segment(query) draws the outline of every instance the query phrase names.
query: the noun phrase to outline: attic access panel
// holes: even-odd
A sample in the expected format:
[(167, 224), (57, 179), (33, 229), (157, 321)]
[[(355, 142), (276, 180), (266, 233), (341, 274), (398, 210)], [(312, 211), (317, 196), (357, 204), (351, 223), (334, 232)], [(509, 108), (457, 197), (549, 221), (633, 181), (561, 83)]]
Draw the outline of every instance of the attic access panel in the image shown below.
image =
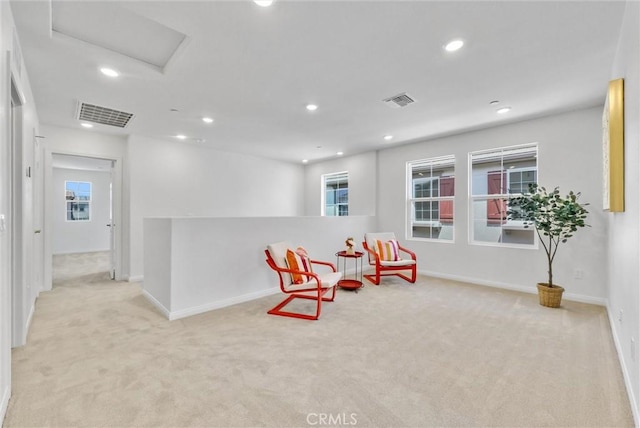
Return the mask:
[(171, 59), (186, 39), (186, 35), (155, 21), (135, 13), (127, 9), (120, 2), (68, 1), (53, 1), (52, 6), (52, 31), (62, 34), (92, 45), (115, 52), (145, 63), (153, 65), (163, 71)]

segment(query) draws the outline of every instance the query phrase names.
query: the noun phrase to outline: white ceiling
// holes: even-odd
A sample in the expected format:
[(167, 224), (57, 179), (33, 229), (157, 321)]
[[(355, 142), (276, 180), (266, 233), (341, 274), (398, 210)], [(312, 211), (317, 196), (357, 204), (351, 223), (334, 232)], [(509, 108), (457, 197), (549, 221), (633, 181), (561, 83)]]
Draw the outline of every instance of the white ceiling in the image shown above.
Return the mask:
[[(176, 141), (176, 134), (188, 135), (186, 142), (293, 162), (331, 158), (340, 150), (346, 155), (603, 103), (625, 5), (617, 1), (293, 1), (277, 0), (271, 8), (261, 8), (249, 0), (225, 1), (169, 1), (83, 2), (85, 7), (73, 9), (71, 1), (57, 2), (12, 0), (11, 4), (41, 123), (80, 128), (75, 116), (78, 100), (132, 113), (136, 116), (124, 130), (97, 124), (91, 132), (133, 134)], [(92, 20), (92, 6), (115, 33), (136, 34), (122, 14), (153, 21), (187, 37), (164, 69), (52, 31), (50, 11), (66, 10), (65, 20)], [(404, 108), (391, 109), (382, 100), (405, 91), (418, 101)], [(456, 37), (467, 42), (461, 51), (445, 53), (442, 45)], [(98, 68), (107, 65), (122, 73), (116, 80), (102, 75)], [(508, 114), (496, 115), (496, 107), (508, 105), (514, 108)], [(318, 111), (307, 112), (305, 104), (318, 104)], [(210, 126), (201, 121), (203, 115), (216, 119)], [(387, 133), (395, 136), (390, 142), (382, 139)], [(499, 99), (499, 106), (488, 104)]]

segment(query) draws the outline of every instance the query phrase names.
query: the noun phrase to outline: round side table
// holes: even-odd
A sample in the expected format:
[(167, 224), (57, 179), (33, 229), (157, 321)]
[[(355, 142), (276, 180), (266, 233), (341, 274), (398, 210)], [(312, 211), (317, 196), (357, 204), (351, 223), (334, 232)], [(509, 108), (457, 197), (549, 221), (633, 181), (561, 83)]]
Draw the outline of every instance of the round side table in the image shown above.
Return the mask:
[[(365, 253), (358, 251), (354, 251), (353, 253), (349, 253), (346, 251), (340, 251), (335, 254), (337, 258), (337, 267), (343, 274), (343, 278), (337, 284), (340, 288), (356, 291), (363, 286), (362, 277), (362, 258)], [(355, 271), (353, 277), (348, 277), (346, 273), (347, 263), (348, 259), (354, 259)], [(340, 269), (340, 261), (342, 258), (342, 269)]]

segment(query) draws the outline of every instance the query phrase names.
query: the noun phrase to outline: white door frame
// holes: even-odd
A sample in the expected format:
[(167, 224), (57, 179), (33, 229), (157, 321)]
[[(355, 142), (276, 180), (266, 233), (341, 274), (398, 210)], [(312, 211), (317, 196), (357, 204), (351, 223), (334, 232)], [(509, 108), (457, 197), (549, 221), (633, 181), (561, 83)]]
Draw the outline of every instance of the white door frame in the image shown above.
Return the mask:
[(10, 195), (11, 207), (9, 213), (10, 246), (12, 255), (11, 273), (12, 303), (12, 347), (23, 346), (26, 342), (27, 328), (26, 299), (25, 264), (24, 239), (23, 193), (24, 189), (23, 164), (24, 149), (23, 144), (23, 115), (21, 106), (25, 103), (25, 99), (18, 80), (14, 76), (12, 68), (10, 74), (10, 113), (9, 120), (10, 134)]
[(122, 280), (122, 268), (123, 250), (122, 229), (123, 177), (122, 157), (104, 156), (93, 153), (85, 153), (55, 149), (44, 149), (44, 226), (43, 230), (44, 252), (44, 273), (43, 278), (44, 290), (51, 290), (53, 283), (53, 274), (52, 270), (53, 262), (52, 246), (53, 238), (53, 190), (52, 186), (53, 166), (53, 154), (77, 156), (114, 161), (112, 178), (113, 194), (112, 203), (114, 231), (114, 247), (111, 251), (113, 252), (115, 273), (115, 280)]

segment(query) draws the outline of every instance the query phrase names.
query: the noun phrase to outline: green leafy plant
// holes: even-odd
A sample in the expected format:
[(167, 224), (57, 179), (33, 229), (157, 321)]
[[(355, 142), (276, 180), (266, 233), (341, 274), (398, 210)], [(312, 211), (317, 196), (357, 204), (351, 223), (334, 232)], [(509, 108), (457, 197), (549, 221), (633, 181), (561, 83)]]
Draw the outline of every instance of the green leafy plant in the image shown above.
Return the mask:
[(570, 192), (565, 197), (561, 196), (557, 187), (551, 192), (535, 184), (529, 184), (528, 193), (509, 198), (508, 220), (522, 220), (525, 228), (534, 227), (547, 255), (548, 267), (548, 286), (553, 288), (553, 264), (559, 245), (566, 242), (580, 228), (588, 226), (585, 222), (588, 212), (585, 207), (589, 203), (581, 204), (577, 201), (581, 193)]

